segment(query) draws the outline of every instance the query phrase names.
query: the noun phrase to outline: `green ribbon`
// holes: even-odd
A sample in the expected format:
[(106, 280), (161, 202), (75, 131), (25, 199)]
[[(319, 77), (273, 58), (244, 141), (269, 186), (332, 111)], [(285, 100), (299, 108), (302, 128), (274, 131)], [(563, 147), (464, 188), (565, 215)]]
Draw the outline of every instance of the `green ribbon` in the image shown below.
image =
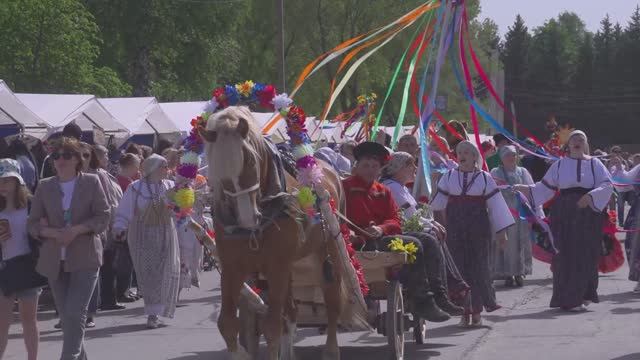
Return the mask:
[(402, 130), (409, 98), (409, 94), (410, 86), (416, 66), (415, 66), (422, 47), (427, 40), (427, 35), (426, 30), (427, 30), (433, 16), (433, 12), (431, 11), (428, 18), (426, 22), (427, 24), (425, 28), (424, 38), (417, 48), (410, 63), (405, 82), (402, 101), (399, 114), (391, 144), (392, 148), (395, 148), (397, 142)]
[[(381, 119), (385, 106), (389, 99), (394, 88), (395, 88), (395, 84), (402, 68), (405, 59), (415, 39), (422, 29), (426, 19), (424, 15), (423, 16), (419, 26), (416, 29), (412, 36), (408, 46), (405, 50), (396, 68), (392, 77), (384, 99), (377, 116), (373, 129), (371, 133), (371, 140), (375, 139), (376, 134), (378, 130)], [(428, 13), (432, 15), (434, 9), (428, 11), (425, 15)]]

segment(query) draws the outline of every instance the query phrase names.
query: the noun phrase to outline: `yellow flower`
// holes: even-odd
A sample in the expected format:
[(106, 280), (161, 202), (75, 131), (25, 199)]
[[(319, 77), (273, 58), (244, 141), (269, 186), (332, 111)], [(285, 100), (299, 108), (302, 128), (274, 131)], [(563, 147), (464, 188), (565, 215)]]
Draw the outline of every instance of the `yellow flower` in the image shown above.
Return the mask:
[(240, 83), (235, 86), (237, 90), (242, 96), (247, 97), (251, 94), (252, 91), (254, 86), (254, 82), (250, 80), (248, 80), (243, 83)]
[(184, 188), (179, 190), (175, 193), (174, 199), (175, 203), (179, 208), (184, 209), (189, 209), (193, 207), (195, 200), (195, 194), (193, 190), (188, 188)]
[(411, 243), (404, 244), (403, 239), (397, 238), (392, 240), (388, 245), (388, 247), (391, 251), (396, 252), (403, 253), (407, 254), (407, 260), (409, 264), (415, 263), (416, 258), (416, 254), (418, 249), (415, 244)]
[(416, 258), (416, 254), (418, 250), (417, 246), (413, 243), (407, 243), (405, 246), (405, 251), (408, 255), (408, 263), (411, 264), (415, 262)]
[(391, 240), (392, 241), (388, 244), (388, 248), (392, 251), (397, 252), (404, 252), (404, 245), (403, 241), (399, 238), (398, 238)]
[(316, 197), (311, 188), (309, 187), (304, 187), (302, 188), (301, 188), (298, 194), (298, 200), (300, 205), (303, 209), (307, 209), (312, 207), (315, 203), (316, 201)]

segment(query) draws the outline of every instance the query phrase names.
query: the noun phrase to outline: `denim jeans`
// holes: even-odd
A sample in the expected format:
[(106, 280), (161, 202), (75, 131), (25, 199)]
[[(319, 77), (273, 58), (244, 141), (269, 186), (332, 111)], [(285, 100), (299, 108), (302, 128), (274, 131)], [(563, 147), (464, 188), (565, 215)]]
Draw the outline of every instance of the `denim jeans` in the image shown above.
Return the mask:
[(86, 360), (87, 356), (84, 347), (84, 337), (88, 306), (98, 278), (98, 269), (92, 270), (86, 270), (71, 272), (63, 272), (62, 267), (57, 279), (49, 281), (58, 311), (60, 316), (63, 334), (63, 341), (62, 352), (60, 360)]

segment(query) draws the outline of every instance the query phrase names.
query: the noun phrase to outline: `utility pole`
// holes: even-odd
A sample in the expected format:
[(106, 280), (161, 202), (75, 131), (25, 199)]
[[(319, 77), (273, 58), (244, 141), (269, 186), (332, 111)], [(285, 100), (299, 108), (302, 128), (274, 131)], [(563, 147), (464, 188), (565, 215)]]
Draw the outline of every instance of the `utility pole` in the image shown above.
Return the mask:
[(277, 55), (276, 53), (277, 60), (279, 88), (279, 92), (286, 92), (286, 74), (285, 51), (285, 42), (284, 7), (284, 0), (275, 0), (276, 10), (276, 17), (277, 21), (278, 33), (276, 41)]

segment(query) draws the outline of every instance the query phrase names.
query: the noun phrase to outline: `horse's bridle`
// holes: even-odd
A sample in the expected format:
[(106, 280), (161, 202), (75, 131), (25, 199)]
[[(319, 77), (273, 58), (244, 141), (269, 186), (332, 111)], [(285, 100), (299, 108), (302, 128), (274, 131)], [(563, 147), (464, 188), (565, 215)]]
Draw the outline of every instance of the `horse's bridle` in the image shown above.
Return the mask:
[(224, 194), (230, 197), (235, 198), (240, 196), (246, 194), (259, 190), (260, 186), (260, 183), (256, 183), (256, 184), (248, 188), (235, 192), (228, 191), (223, 189)]

